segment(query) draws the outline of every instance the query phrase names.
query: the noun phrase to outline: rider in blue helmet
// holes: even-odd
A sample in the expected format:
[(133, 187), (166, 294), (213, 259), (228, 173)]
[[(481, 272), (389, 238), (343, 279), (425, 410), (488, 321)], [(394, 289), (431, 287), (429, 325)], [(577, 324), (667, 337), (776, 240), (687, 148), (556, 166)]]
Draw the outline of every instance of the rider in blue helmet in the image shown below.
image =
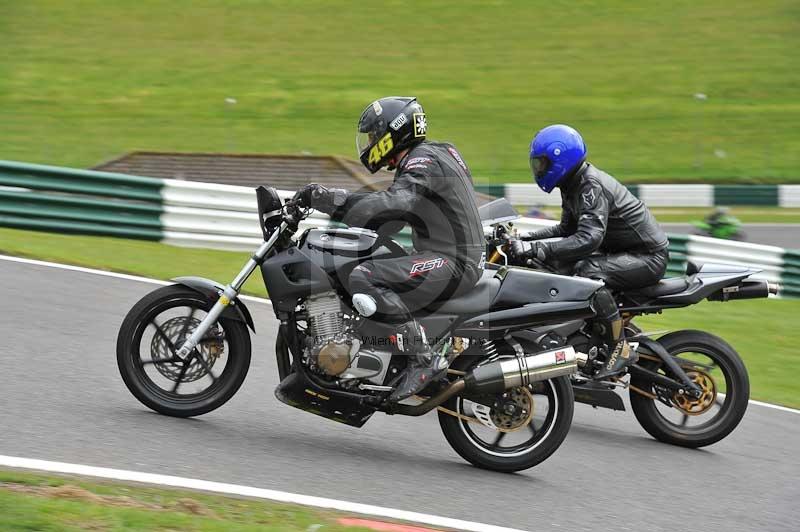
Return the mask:
[(530, 164), (536, 183), (544, 192), (549, 193), (565, 178), (573, 173), (585, 161), (587, 153), (586, 145), (578, 132), (574, 129), (565, 125), (551, 125), (541, 130), (532, 140), (530, 148)]
[[(601, 379), (623, 373), (626, 367), (635, 361), (636, 353), (631, 353), (625, 338), (621, 318), (611, 291), (640, 288), (655, 284), (663, 277), (668, 262), (667, 237), (645, 205), (614, 178), (586, 162), (587, 148), (581, 135), (571, 127), (559, 124), (546, 127), (536, 134), (530, 146), (530, 166), (537, 184), (546, 194), (559, 187), (562, 198), (561, 223), (531, 233), (523, 234), (512, 244), (512, 255), (524, 265), (535, 259), (562, 273), (574, 274), (603, 281), (607, 287), (597, 292), (594, 307), (602, 321), (606, 343), (603, 353), (598, 354), (603, 363), (594, 378)], [(543, 241), (555, 237), (563, 237), (557, 241)], [(533, 242), (529, 247), (524, 246), (523, 241)]]

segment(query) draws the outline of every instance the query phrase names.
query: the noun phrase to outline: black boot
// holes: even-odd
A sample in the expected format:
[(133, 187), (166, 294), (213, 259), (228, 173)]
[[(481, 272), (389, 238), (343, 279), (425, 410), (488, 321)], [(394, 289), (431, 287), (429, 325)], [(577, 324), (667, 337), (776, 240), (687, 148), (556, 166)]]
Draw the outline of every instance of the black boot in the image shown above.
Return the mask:
[(408, 365), (400, 381), (388, 399), (393, 402), (399, 402), (419, 392), (429, 384), (445, 374), (449, 364), (446, 357), (433, 353), (428, 345), (424, 332), (414, 320), (405, 324), (399, 328), (396, 337), (396, 341), (398, 349), (409, 356)]
[(602, 288), (595, 294), (594, 305), (597, 315), (597, 320), (601, 326), (606, 344), (600, 351), (604, 352), (603, 365), (593, 377), (597, 380), (601, 380), (624, 373), (625, 368), (639, 360), (636, 352), (631, 350), (629, 345), (625, 339), (624, 323), (621, 317), (615, 300), (608, 289)]
[(613, 350), (608, 355), (609, 349), (605, 347), (606, 356), (602, 366), (593, 377), (597, 380), (604, 380), (617, 375), (623, 374), (626, 368), (634, 363), (638, 360), (638, 355), (630, 346), (626, 340), (622, 337), (616, 344)]

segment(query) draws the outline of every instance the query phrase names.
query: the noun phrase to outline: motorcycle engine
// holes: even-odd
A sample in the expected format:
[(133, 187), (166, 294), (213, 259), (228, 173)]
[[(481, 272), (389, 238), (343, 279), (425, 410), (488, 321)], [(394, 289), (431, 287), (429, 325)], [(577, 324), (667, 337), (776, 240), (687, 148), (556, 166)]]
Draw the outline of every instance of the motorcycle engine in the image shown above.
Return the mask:
[(360, 349), (362, 343), (347, 332), (345, 317), (338, 294), (334, 291), (311, 295), (305, 302), (308, 327), (306, 333), (310, 341), (306, 351), (310, 368), (331, 377), (338, 377), (343, 380), (358, 379), (366, 379), (379, 384), (383, 381), (389, 366), (392, 353), (368, 349)]
[(344, 320), (340, 302), (336, 293), (332, 291), (311, 296), (306, 301), (306, 308), (308, 315), (308, 336), (314, 341), (310, 349), (310, 358), (313, 364), (327, 374), (335, 377), (345, 371), (350, 364), (350, 351), (353, 343), (344, 334)]

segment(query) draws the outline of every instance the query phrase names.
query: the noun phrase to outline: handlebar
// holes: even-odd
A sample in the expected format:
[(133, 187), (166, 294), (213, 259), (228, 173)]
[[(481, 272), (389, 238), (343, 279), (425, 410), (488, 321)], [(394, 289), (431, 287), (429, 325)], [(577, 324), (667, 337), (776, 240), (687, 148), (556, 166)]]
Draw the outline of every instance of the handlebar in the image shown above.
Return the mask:
[[(520, 266), (534, 269), (551, 273), (561, 273), (556, 265), (552, 265), (534, 258), (530, 258), (522, 262), (508, 252), (508, 265), (513, 266)], [(504, 230), (500, 231), (495, 231), (491, 234), (486, 236), (486, 245), (494, 248), (499, 247), (503, 247), (509, 250), (511, 242), (518, 239), (513, 237), (509, 232)]]
[(284, 200), (284, 204), (282, 208), (282, 216), (287, 225), (295, 230), (296, 230), (300, 222), (308, 217), (313, 209), (310, 207), (304, 206), (298, 201), (293, 198)]

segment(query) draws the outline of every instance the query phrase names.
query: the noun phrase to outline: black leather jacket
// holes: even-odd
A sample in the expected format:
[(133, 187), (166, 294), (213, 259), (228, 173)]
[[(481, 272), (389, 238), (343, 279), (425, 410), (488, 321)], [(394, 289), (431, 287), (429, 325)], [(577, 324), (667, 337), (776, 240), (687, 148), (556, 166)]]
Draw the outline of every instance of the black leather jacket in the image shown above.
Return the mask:
[(405, 224), (411, 225), (413, 234), (413, 246), (418, 251), (432, 251), (453, 257), (461, 267), (469, 265), (477, 267), (485, 250), (483, 230), (475, 199), (472, 177), (460, 154), (451, 144), (425, 141), (412, 148), (398, 165), (392, 185), (383, 191), (347, 193), (345, 199), (337, 201), (338, 207), (331, 217), (352, 226), (368, 228), (382, 232), (396, 232)]
[(554, 237), (565, 237), (560, 241), (547, 243), (547, 257), (560, 261), (576, 261), (595, 252), (608, 253), (630, 252), (651, 253), (668, 248), (668, 238), (645, 205), (614, 178), (588, 163), (584, 164), (576, 173), (560, 185), (562, 197), (562, 216), (559, 224), (532, 233), (523, 239), (536, 240)]

